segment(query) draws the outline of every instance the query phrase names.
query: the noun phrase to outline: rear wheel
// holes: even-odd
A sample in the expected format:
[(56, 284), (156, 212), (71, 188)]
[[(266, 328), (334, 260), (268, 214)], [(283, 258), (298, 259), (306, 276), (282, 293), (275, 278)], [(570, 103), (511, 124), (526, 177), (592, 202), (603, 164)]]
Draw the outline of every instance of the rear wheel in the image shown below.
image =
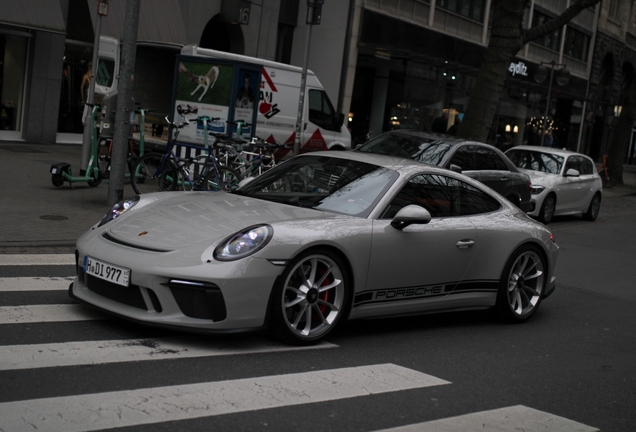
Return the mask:
[(507, 262), (499, 284), (496, 307), (499, 314), (503, 319), (513, 322), (521, 322), (526, 320), (536, 312), (541, 302), (546, 284), (547, 266), (543, 257), (533, 245), (526, 245), (516, 250)]
[(596, 193), (593, 197), (586, 212), (583, 215), (583, 219), (589, 221), (595, 221), (600, 211), (601, 197), (599, 193)]
[(602, 181), (602, 183), (603, 187), (607, 188), (611, 188), (615, 186), (617, 182), (617, 177), (613, 172), (608, 169), (603, 171), (600, 174)]
[(176, 189), (178, 170), (174, 163), (170, 160), (162, 161), (164, 155), (157, 153), (148, 153), (138, 159), (134, 165), (131, 174), (131, 184), (134, 190), (137, 194), (141, 194), (164, 191), (172, 191)]
[(556, 204), (556, 198), (553, 194), (549, 194), (544, 200), (542, 205), (538, 219), (546, 225), (550, 223), (554, 215)]
[(100, 183), (101, 184), (103, 178), (102, 173), (98, 170), (100, 169), (96, 169), (95, 171), (94, 169), (94, 175), (96, 175), (96, 178), (87, 182), (89, 186), (93, 187), (97, 187)]
[(272, 319), (270, 330), (275, 337), (287, 343), (298, 345), (307, 345), (318, 342), (328, 335), (347, 314), (351, 303), (351, 290), (349, 278), (343, 263), (336, 255), (327, 250), (313, 250), (300, 255), (289, 264), (273, 290), (272, 299)]

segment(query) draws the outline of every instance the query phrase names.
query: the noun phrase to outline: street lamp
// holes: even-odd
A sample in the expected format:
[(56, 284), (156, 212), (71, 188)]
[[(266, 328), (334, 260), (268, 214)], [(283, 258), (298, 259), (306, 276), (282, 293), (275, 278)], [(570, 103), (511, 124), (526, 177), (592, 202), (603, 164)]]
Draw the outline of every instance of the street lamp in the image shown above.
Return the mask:
[(540, 144), (542, 147), (544, 142), (548, 117), (554, 71), (555, 67), (561, 67), (557, 72), (557, 76), (556, 80), (559, 85), (564, 86), (568, 84), (570, 77), (570, 73), (565, 64), (559, 64), (554, 61), (549, 62), (541, 62), (535, 73), (535, 81), (539, 83), (543, 83), (547, 76), (547, 67), (544, 65), (548, 65), (550, 69), (548, 89), (542, 132)]

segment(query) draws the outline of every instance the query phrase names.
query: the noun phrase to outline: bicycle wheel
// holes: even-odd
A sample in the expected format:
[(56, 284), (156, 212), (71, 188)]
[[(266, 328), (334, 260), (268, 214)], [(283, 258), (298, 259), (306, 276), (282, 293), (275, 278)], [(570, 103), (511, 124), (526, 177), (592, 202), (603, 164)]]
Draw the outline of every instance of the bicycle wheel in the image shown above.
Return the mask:
[(133, 168), (131, 175), (131, 184), (134, 190), (137, 194), (141, 194), (164, 191), (171, 191), (176, 189), (178, 173), (176, 165), (170, 159), (163, 160), (164, 155), (157, 153), (148, 153), (138, 159)]
[(240, 175), (234, 170), (228, 167), (220, 165), (217, 165), (218, 171), (218, 179), (217, 174), (214, 168), (210, 167), (202, 184), (202, 189), (214, 191), (219, 191), (230, 192), (237, 189), (240, 179)]
[(97, 161), (99, 170), (101, 174), (103, 179), (108, 179), (110, 171), (111, 158), (112, 140), (108, 139), (104, 139), (99, 142)]

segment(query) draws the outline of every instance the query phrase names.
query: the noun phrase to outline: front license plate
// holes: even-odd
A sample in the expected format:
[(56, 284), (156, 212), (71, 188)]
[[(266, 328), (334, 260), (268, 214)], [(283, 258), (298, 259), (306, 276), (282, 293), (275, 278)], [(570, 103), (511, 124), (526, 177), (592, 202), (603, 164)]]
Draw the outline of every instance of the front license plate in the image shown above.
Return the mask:
[(128, 287), (129, 285), (130, 269), (113, 265), (96, 259), (89, 256), (85, 256), (84, 263), (84, 272), (88, 274), (119, 285)]

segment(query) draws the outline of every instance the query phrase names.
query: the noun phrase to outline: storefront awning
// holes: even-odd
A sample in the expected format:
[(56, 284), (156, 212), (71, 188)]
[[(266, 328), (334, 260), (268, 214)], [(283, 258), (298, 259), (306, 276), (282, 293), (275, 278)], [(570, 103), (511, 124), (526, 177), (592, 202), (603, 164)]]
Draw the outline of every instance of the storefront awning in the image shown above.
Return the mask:
[(59, 0), (31, 0), (27, 1), (7, 0), (0, 0), (0, 24), (5, 24), (57, 33), (66, 34), (66, 27)]
[[(186, 36), (178, 0), (140, 0), (139, 25), (137, 42), (147, 42), (184, 45), (187, 43)], [(122, 40), (125, 20), (126, 0), (109, 1), (108, 16), (102, 17), (101, 26), (101, 34)], [(97, 18), (97, 1), (89, 1), (90, 14), (95, 28), (95, 22)]]

